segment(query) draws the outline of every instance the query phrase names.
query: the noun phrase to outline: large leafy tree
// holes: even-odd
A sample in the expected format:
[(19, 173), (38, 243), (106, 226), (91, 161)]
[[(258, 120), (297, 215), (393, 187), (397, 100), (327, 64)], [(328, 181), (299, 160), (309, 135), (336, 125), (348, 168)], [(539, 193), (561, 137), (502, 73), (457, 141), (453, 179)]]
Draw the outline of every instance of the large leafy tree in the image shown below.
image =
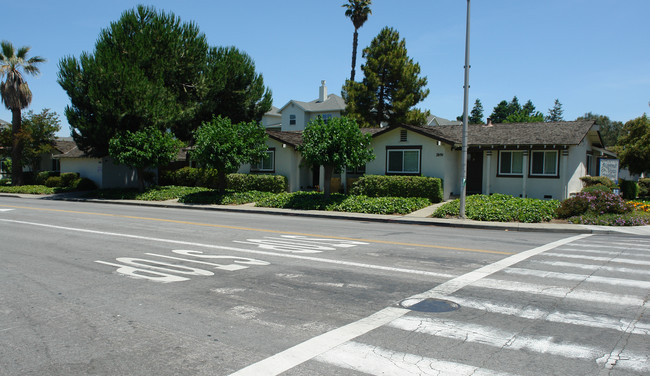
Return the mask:
[(162, 131), (154, 127), (149, 127), (142, 130), (132, 132), (126, 131), (113, 137), (109, 142), (109, 154), (117, 163), (129, 166), (137, 170), (139, 191), (144, 191), (145, 178), (147, 169), (164, 166), (168, 164), (176, 158), (179, 148), (183, 145), (171, 133)]
[(260, 121), (264, 113), (270, 110), (272, 102), (271, 91), (264, 86), (263, 76), (255, 72), (255, 65), (253, 60), (250, 56), (234, 47), (215, 47), (210, 49), (208, 56), (207, 66), (205, 74), (206, 92), (201, 102), (199, 118), (202, 122), (211, 120), (213, 116), (218, 115), (229, 118), (233, 123)]
[[(22, 120), (21, 132), (18, 135), (21, 139), (23, 146), (21, 160), (22, 165), (29, 165), (35, 171), (39, 170), (42, 155), (54, 151), (54, 145), (56, 134), (60, 129), (60, 122), (58, 114), (48, 109), (43, 109), (39, 114), (32, 111), (28, 111)], [(0, 144), (3, 148), (0, 151), (6, 150), (10, 153), (3, 155), (11, 158), (12, 142), (13, 138), (12, 130), (7, 128), (0, 130)]]
[(351, 72), (350, 81), (355, 81), (355, 76), (356, 60), (358, 44), (358, 29), (362, 27), (365, 22), (367, 21), (368, 17), (372, 12), (370, 8), (371, 0), (348, 0), (348, 4), (341, 5), (346, 8), (345, 15), (352, 21), (354, 28), (353, 40), (352, 55)]
[(16, 50), (11, 42), (3, 41), (0, 44), (1, 49), (0, 56), (0, 78), (5, 78), (0, 84), (0, 96), (6, 108), (12, 112), (12, 185), (23, 185), (23, 167), (22, 162), (23, 158), (24, 137), (21, 137), (22, 127), (22, 110), (30, 105), (32, 98), (32, 93), (23, 77), (23, 72), (29, 74), (35, 75), (40, 72), (38, 65), (46, 60), (39, 56), (27, 57), (31, 47), (22, 47)]
[(424, 99), (429, 93), (426, 77), (420, 77), (420, 65), (408, 57), (405, 40), (400, 38), (396, 30), (386, 27), (372, 41), (369, 47), (363, 49), (363, 56), (367, 62), (360, 67), (364, 73), (364, 78), (362, 82), (355, 82), (347, 80), (342, 93), (343, 97), (346, 102), (346, 111), (348, 115), (362, 125), (374, 127), (380, 126), (384, 122), (391, 124), (398, 124), (405, 123), (417, 125), (424, 124), (429, 113), (412, 107)]
[(202, 166), (217, 169), (218, 189), (223, 194), (227, 187), (226, 174), (236, 172), (243, 163), (254, 163), (260, 160), (268, 149), (266, 145), (267, 135), (263, 126), (256, 122), (243, 122), (235, 124), (230, 119), (219, 116), (208, 122), (203, 123), (194, 133), (195, 144), (190, 157)]
[(642, 116), (625, 123), (621, 132), (616, 149), (622, 165), (628, 168), (632, 173), (639, 174), (650, 172), (650, 120), (646, 114)]
[(594, 120), (599, 127), (599, 131), (603, 140), (604, 144), (607, 146), (612, 146), (616, 145), (619, 138), (622, 133), (623, 129), (623, 123), (619, 121), (612, 121), (608, 116), (596, 114), (589, 112), (578, 118), (575, 120)]
[(319, 117), (309, 123), (303, 133), (303, 144), (299, 146), (298, 150), (307, 162), (324, 167), (324, 185), (323, 190), (325, 198), (329, 198), (331, 178), (334, 170), (339, 170), (347, 166), (352, 167), (359, 167), (374, 159), (373, 149), (370, 147), (371, 135), (362, 133), (355, 121), (346, 117), (331, 118), (327, 122)]

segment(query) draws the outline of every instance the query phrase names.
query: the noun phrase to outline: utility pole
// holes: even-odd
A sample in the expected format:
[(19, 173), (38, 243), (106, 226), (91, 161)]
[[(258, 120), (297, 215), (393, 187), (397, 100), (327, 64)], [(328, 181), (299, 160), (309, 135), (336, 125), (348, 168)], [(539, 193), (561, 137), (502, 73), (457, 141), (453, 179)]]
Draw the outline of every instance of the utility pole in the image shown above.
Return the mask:
[(461, 160), (462, 164), (460, 202), (460, 208), (459, 212), (461, 218), (466, 218), (465, 207), (466, 209), (466, 191), (467, 169), (467, 151), (468, 147), (467, 143), (468, 121), (468, 107), (469, 85), (469, 53), (470, 31), (470, 0), (467, 1), (466, 39), (465, 54), (464, 79), (464, 105), (463, 116), (462, 139), (462, 151)]

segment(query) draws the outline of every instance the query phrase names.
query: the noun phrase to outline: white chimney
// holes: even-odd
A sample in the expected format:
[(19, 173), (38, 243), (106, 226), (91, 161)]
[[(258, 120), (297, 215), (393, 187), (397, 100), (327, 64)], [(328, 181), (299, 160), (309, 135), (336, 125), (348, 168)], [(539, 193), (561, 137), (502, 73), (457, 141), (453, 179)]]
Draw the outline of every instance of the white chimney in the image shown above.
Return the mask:
[(326, 82), (327, 81), (323, 80), (321, 81), (321, 85), (319, 89), (319, 102), (324, 102), (327, 98), (327, 91)]

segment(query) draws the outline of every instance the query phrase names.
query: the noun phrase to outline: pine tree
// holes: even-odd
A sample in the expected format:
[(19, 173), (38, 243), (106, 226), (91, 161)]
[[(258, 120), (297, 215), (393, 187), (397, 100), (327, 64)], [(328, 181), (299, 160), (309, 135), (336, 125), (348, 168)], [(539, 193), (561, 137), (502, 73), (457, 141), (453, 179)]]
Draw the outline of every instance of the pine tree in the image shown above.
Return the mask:
[(545, 117), (545, 121), (550, 122), (554, 122), (563, 121), (563, 112), (562, 105), (559, 101), (558, 99), (555, 99), (554, 105), (550, 110), (549, 108), (548, 116)]
[(420, 66), (407, 56), (405, 40), (400, 38), (396, 30), (386, 27), (379, 34), (363, 52), (366, 63), (360, 67), (364, 74), (363, 82), (354, 82), (348, 79), (343, 89), (342, 95), (347, 104), (346, 111), (348, 115), (362, 125), (376, 127), (387, 121), (388, 125), (404, 123), (419, 125), (424, 124), (429, 113), (412, 108), (429, 94), (429, 90), (425, 88), (427, 81), (427, 77), (420, 77)]
[(473, 109), (471, 110), (470, 115), (468, 119), (469, 124), (482, 124), (483, 122), (483, 107), (481, 102), (480, 99), (476, 99), (474, 105)]

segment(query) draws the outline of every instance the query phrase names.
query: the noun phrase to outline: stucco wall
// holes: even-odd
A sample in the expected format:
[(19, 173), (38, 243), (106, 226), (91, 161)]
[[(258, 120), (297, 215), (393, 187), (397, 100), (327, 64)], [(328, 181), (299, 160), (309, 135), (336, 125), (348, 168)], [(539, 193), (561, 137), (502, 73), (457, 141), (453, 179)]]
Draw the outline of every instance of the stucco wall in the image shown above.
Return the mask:
[(61, 173), (72, 172), (79, 173), (80, 176), (91, 180), (96, 183), (99, 188), (119, 188), (138, 187), (137, 174), (133, 169), (126, 166), (116, 165), (107, 157), (104, 158), (61, 158)]
[(259, 172), (251, 171), (251, 164), (243, 164), (238, 171), (240, 173), (251, 173), (270, 174), (281, 175), (287, 177), (288, 183), (288, 191), (291, 192), (299, 190), (300, 184), (300, 178), (298, 164), (297, 162), (298, 154), (292, 146), (287, 145), (283, 147), (284, 144), (274, 139), (268, 139), (266, 143), (269, 148), (274, 148), (275, 154), (274, 166), (275, 168), (274, 172)]
[(97, 158), (60, 158), (61, 173), (75, 172), (80, 174), (80, 177), (87, 178), (93, 181), (98, 187), (102, 187), (102, 168), (101, 159)]
[[(282, 122), (281, 131), (294, 131), (303, 130), (306, 124), (306, 115), (304, 111), (298, 106), (293, 103), (291, 103), (282, 110)], [(290, 125), (290, 115), (296, 115), (296, 125)]]
[(421, 146), (421, 162), (420, 164), (421, 176), (434, 177), (443, 179), (443, 192), (446, 200), (451, 193), (459, 194), (456, 167), (459, 166), (458, 161), (458, 153), (452, 150), (448, 144), (440, 143), (433, 139), (408, 130), (407, 131), (407, 142), (400, 141), (402, 129), (398, 128), (372, 138), (372, 144), (376, 159), (366, 164), (366, 173), (376, 175), (386, 175), (386, 169), (387, 147)]

